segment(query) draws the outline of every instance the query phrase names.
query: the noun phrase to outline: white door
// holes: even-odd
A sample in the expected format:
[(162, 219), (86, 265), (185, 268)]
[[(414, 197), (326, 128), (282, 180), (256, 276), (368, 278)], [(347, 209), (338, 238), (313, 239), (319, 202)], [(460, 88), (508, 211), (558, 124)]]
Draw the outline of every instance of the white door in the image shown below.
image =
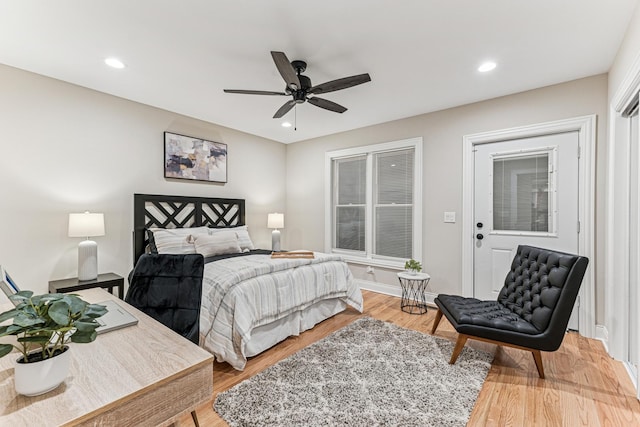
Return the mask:
[[(475, 145), (474, 228), (475, 238), (474, 261), (474, 297), (481, 299), (495, 300), (503, 284), (518, 245), (524, 244), (578, 254), (579, 212), (578, 195), (579, 181), (579, 132), (566, 132), (555, 134)], [(577, 330), (577, 316), (573, 315), (569, 327)]]

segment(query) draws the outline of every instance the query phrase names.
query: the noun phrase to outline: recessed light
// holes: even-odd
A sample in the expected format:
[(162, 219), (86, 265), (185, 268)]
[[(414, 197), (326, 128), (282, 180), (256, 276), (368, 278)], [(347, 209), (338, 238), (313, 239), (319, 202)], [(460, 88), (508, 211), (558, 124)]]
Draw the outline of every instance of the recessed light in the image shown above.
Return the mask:
[(496, 63), (491, 61), (487, 61), (480, 65), (478, 69), (479, 72), (487, 72), (492, 70), (496, 68), (497, 64)]
[(118, 69), (121, 69), (125, 67), (124, 63), (118, 59), (113, 57), (109, 57), (111, 58), (106, 58), (104, 62), (111, 67)]
[(293, 125), (289, 122), (284, 122), (280, 125), (282, 125), (282, 127), (288, 128), (292, 126)]

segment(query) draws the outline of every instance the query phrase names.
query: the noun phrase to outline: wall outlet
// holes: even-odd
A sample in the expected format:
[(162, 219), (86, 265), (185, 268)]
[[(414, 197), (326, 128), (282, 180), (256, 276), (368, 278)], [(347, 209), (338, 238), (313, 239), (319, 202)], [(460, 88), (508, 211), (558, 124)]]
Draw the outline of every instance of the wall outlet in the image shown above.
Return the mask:
[(444, 212), (444, 222), (447, 223), (455, 223), (456, 221), (455, 217), (456, 213), (454, 212)]
[(367, 266), (366, 271), (366, 273), (370, 274), (374, 274), (375, 272), (374, 267), (372, 266)]

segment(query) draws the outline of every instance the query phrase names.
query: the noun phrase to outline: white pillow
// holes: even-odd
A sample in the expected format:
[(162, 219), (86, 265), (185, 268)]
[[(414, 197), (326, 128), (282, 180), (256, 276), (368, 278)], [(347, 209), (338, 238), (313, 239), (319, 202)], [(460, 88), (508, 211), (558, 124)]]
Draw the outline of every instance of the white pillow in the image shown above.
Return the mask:
[(255, 249), (249, 234), (248, 232), (248, 228), (245, 224), (244, 226), (233, 227), (227, 228), (209, 228), (211, 235), (213, 235), (222, 232), (233, 231), (237, 234), (237, 238), (242, 251), (246, 251)]
[(158, 254), (191, 254), (196, 253), (194, 243), (193, 245), (191, 235), (175, 231), (180, 229), (156, 229), (153, 233), (153, 240)]
[(197, 235), (195, 236), (194, 244), (196, 252), (206, 257), (218, 255), (242, 252), (238, 240), (236, 232), (232, 231), (222, 231), (211, 235)]

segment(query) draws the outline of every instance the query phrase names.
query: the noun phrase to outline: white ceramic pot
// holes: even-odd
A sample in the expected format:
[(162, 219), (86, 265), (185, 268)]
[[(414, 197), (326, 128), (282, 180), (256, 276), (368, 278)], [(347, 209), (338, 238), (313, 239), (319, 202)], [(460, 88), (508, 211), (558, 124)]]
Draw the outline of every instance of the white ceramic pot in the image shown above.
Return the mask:
[(27, 363), (19, 363), (22, 357), (17, 359), (15, 365), (15, 388), (17, 393), (28, 396), (34, 396), (43, 394), (56, 388), (65, 380), (68, 375), (70, 366), (70, 350), (68, 346), (64, 346), (64, 351), (54, 357), (40, 361)]

